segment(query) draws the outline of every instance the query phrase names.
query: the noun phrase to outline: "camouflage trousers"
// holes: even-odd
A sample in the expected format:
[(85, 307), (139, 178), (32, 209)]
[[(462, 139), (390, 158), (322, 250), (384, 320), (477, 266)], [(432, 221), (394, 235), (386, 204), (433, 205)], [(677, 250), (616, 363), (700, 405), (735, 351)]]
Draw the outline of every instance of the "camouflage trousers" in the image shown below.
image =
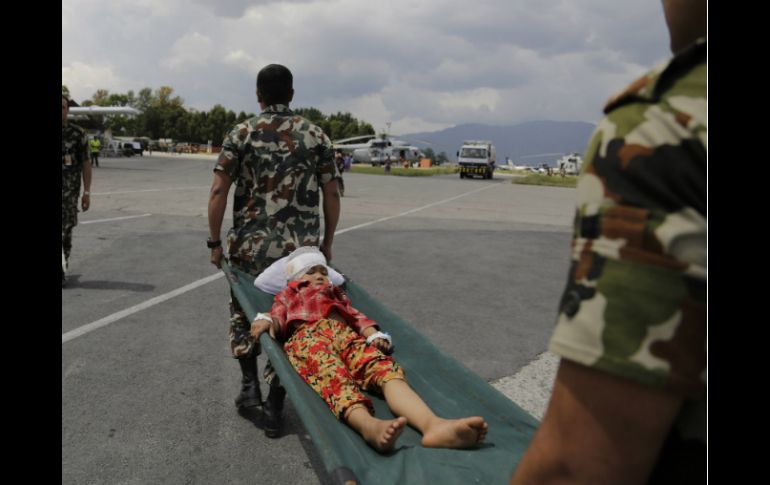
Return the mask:
[[(251, 337), (250, 333), (251, 323), (243, 309), (231, 289), (229, 304), (230, 315), (229, 338), (231, 352), (234, 358), (240, 359), (255, 358), (261, 354), (261, 345)], [(231, 258), (230, 261), (231, 266), (240, 270), (248, 273), (255, 277), (265, 268), (252, 264), (246, 264), (242, 261)], [(268, 358), (263, 373), (263, 377), (266, 383), (272, 386), (279, 386), (280, 384), (276, 373), (269, 359)]]
[(68, 262), (70, 256), (72, 245), (72, 233), (73, 229), (77, 224), (77, 216), (78, 212), (77, 205), (77, 199), (75, 196), (74, 200), (62, 199), (62, 248), (66, 259)]

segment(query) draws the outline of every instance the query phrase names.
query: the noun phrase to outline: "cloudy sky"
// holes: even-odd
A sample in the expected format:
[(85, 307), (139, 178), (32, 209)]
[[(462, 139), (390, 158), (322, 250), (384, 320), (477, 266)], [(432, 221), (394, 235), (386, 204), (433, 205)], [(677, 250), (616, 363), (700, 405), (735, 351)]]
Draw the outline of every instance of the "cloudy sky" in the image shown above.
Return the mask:
[(258, 112), (254, 84), (258, 70), (270, 63), (285, 64), (294, 73), (295, 107), (315, 107), (326, 113), (348, 111), (382, 131), (389, 122), (391, 134), (434, 131), (463, 123), (511, 125), (530, 120), (599, 121), (604, 100), (671, 53), (660, 0), (387, 0), (380, 2), (357, 0), (62, 0), (62, 80), (78, 102), (90, 98), (98, 88), (119, 93), (169, 85), (187, 106), (206, 111), (218, 103), (236, 112)]

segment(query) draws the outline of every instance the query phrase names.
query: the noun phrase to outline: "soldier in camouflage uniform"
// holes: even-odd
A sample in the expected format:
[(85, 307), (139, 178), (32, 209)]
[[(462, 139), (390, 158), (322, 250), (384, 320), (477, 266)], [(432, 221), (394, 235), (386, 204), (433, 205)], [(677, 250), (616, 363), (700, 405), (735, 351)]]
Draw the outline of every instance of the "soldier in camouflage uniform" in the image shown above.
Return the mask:
[(70, 103), (75, 104), (66, 96), (62, 94), (62, 256), (62, 287), (66, 284), (66, 271), (72, 246), (72, 230), (77, 225), (78, 203), (82, 178), (84, 190), (81, 203), (82, 210), (87, 211), (90, 205), (91, 165), (88, 153), (88, 145), (86, 135), (84, 130), (67, 119)]
[(562, 357), (548, 411), (510, 483), (561, 483), (566, 474), (579, 483), (706, 483), (706, 171), (707, 157), (705, 0), (663, 0), (675, 57), (655, 68), (609, 102), (589, 144), (585, 158), (587, 163), (578, 182), (571, 269), (549, 349)]
[[(234, 182), (233, 227), (227, 232), (227, 254), (232, 266), (256, 276), (271, 264), (301, 246), (318, 246), (320, 241), (319, 189), (323, 192), (324, 240), (320, 246), (327, 259), (331, 259), (333, 237), (339, 217), (340, 203), (337, 181), (340, 175), (334, 161), (331, 141), (320, 128), (292, 112), (288, 106), (293, 97), (292, 74), (286, 67), (272, 64), (262, 69), (257, 77), (257, 96), (262, 113), (237, 125), (225, 138), (222, 151), (214, 168), (214, 179), (209, 202), (209, 215), (211, 262), (219, 268), (222, 255), (220, 232), (230, 186)], [(256, 409), (262, 405), (257, 373), (256, 357), (261, 353), (260, 344), (250, 336), (251, 323), (231, 291), (230, 302), (230, 343), (232, 354), (239, 362), (243, 374), (242, 389), (235, 402), (239, 410)], [(271, 390), (264, 405), (265, 432), (268, 437), (278, 437), (285, 393), (268, 360), (263, 374)]]

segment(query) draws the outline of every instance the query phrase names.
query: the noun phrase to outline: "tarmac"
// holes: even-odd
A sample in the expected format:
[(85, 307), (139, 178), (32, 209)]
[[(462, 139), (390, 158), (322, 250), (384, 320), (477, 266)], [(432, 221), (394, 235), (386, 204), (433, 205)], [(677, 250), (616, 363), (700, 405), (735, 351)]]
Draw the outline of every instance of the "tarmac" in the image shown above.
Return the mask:
[[(81, 214), (75, 231), (67, 287), (62, 289), (62, 483), (142, 484), (147, 483), (226, 483), (329, 484), (319, 456), (288, 399), (284, 436), (268, 440), (259, 426), (237, 414), (233, 401), (239, 389), (239, 369), (228, 350), (228, 286), (218, 270), (209, 263), (207, 209), (214, 155), (153, 154), (141, 157), (103, 158), (93, 172), (91, 210)], [(540, 420), (551, 390), (558, 359), (546, 351), (568, 270), (575, 189), (516, 185), (497, 173), (493, 180), (461, 179), (456, 175), (404, 177), (346, 173), (342, 211), (333, 249), (333, 264), (440, 347)], [(223, 228), (231, 226), (229, 206)]]

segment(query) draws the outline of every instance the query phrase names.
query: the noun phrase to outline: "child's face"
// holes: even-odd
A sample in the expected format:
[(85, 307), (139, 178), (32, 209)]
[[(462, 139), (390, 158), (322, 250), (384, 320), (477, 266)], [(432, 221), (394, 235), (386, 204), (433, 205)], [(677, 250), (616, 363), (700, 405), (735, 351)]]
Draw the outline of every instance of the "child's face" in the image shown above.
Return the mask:
[(322, 265), (317, 265), (310, 268), (305, 274), (301, 275), (298, 279), (300, 281), (308, 281), (314, 286), (324, 286), (329, 284), (328, 271), (326, 267)]

